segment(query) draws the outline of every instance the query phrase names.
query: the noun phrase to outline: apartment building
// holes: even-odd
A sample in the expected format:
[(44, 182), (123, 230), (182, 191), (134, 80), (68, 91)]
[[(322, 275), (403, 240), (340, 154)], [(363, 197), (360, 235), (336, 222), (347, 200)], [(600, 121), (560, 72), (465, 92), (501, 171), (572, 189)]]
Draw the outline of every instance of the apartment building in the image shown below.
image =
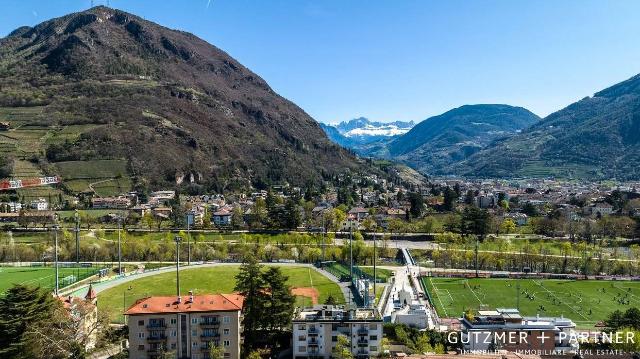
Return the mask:
[(174, 357), (194, 359), (209, 359), (210, 346), (217, 346), (224, 349), (224, 358), (233, 359), (240, 359), (241, 329), (241, 311), (243, 304), (243, 297), (237, 294), (191, 295), (185, 296), (149, 297), (138, 300), (124, 313), (128, 317), (129, 337), (129, 359), (156, 359), (170, 354)]
[(461, 340), (465, 351), (475, 352), (480, 351), (492, 351), (500, 349), (511, 351), (541, 351), (545, 353), (562, 352), (573, 353), (579, 349), (578, 343), (574, 342), (576, 325), (572, 320), (562, 317), (522, 317), (517, 309), (499, 309), (493, 310), (479, 310), (475, 316), (464, 316), (461, 320)]
[(352, 353), (359, 358), (376, 357), (382, 350), (381, 345), (383, 334), (383, 320), (375, 309), (347, 309), (343, 306), (319, 305), (311, 308), (306, 308), (298, 311), (292, 321), (293, 327), (293, 358), (329, 358), (338, 341), (338, 335), (345, 335), (349, 340)]

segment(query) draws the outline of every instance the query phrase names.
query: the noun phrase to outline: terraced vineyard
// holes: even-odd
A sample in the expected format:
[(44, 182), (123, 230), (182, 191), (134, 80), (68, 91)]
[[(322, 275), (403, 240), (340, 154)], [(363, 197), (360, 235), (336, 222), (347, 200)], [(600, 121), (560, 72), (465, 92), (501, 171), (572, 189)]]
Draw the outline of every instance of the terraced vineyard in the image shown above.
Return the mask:
[[(37, 162), (46, 156), (45, 151), (48, 146), (56, 144), (62, 144), (75, 141), (85, 132), (103, 126), (98, 124), (77, 124), (61, 125), (59, 121), (54, 121), (48, 118), (42, 107), (36, 107), (22, 107), (0, 108), (0, 121), (9, 123), (11, 128), (7, 131), (0, 132), (0, 154), (13, 159), (12, 178), (21, 178), (38, 177), (46, 175), (59, 175), (63, 180), (62, 186), (73, 192), (94, 192), (98, 195), (103, 196), (116, 195), (130, 190), (132, 185), (127, 173), (126, 160), (116, 160), (74, 161), (60, 162), (46, 167), (46, 174)], [(50, 187), (38, 187), (18, 190), (18, 195), (26, 202), (39, 198), (44, 198), (55, 204), (64, 196), (61, 189)]]

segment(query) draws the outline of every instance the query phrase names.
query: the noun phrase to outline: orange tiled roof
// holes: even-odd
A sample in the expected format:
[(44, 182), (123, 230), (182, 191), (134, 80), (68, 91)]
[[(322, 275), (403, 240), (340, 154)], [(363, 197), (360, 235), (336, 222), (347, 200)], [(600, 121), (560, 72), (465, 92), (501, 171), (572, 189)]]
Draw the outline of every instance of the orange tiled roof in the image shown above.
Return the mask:
[(237, 311), (242, 309), (244, 298), (238, 294), (214, 294), (212, 295), (193, 295), (193, 302), (190, 301), (190, 296), (181, 296), (181, 300), (179, 304), (176, 296), (159, 296), (142, 298), (135, 302), (124, 314), (129, 315), (149, 314), (158, 313), (172, 313), (195, 312), (224, 311)]

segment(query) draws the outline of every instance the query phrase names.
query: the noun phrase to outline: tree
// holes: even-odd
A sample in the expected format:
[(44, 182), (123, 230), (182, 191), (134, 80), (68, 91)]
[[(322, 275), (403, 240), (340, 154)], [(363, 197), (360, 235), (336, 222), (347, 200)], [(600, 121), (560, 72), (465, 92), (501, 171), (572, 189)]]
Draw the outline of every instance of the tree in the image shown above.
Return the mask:
[(342, 334), (337, 336), (337, 343), (332, 351), (332, 357), (336, 359), (353, 359), (353, 355), (350, 349), (350, 343), (349, 338)]
[(489, 212), (476, 207), (468, 207), (463, 211), (462, 218), (462, 222), (461, 227), (464, 234), (473, 234), (479, 237), (481, 241), (482, 241), (490, 229), (491, 223), (492, 218)]
[(252, 209), (252, 214), (250, 224), (251, 228), (258, 228), (262, 227), (267, 222), (268, 214), (265, 200), (261, 197), (258, 197), (255, 202)]
[(261, 326), (270, 332), (281, 331), (289, 327), (294, 310), (295, 298), (291, 293), (291, 288), (286, 284), (288, 277), (284, 275), (279, 267), (271, 267), (262, 275), (266, 288), (267, 296), (263, 312), (263, 322)]
[(429, 337), (429, 336), (425, 333), (419, 335), (415, 341), (415, 345), (414, 350), (419, 353), (422, 354), (433, 352), (433, 348), (431, 344), (431, 341)]
[(419, 218), (422, 214), (424, 207), (424, 201), (422, 197), (419, 193), (411, 192), (410, 194), (409, 192), (410, 211), (411, 215), (415, 218)]
[(263, 317), (264, 304), (266, 300), (264, 277), (260, 274), (262, 266), (257, 262), (256, 258), (251, 255), (246, 257), (244, 262), (241, 266), (239, 272), (236, 276), (236, 285), (234, 290), (244, 296), (243, 313), (243, 324), (245, 340), (244, 341), (245, 351), (248, 352), (254, 345), (257, 339), (257, 333), (260, 328), (260, 324)]
[(284, 224), (286, 228), (291, 229), (295, 229), (300, 226), (301, 222), (301, 215), (297, 203), (291, 198), (286, 201), (285, 207), (285, 213)]
[(507, 234), (512, 233), (516, 230), (516, 225), (513, 219), (509, 218), (505, 218), (500, 225), (500, 232), (503, 233)]
[(243, 219), (244, 214), (241, 207), (235, 207), (232, 214), (231, 221), (232, 227), (236, 229), (241, 228), (244, 224), (244, 217)]
[(457, 193), (449, 187), (447, 186), (444, 191), (443, 196), (443, 209), (446, 211), (452, 211), (459, 196), (459, 194)]
[(325, 301), (324, 304), (329, 305), (336, 305), (338, 304), (335, 298), (330, 294), (329, 295)]
[(61, 302), (57, 300), (47, 291), (21, 285), (15, 285), (8, 290), (0, 300), (0, 327), (0, 358), (13, 358), (20, 359), (35, 358), (54, 359), (72, 357), (81, 357), (84, 350), (75, 339), (73, 332), (68, 331), (69, 320), (68, 315)]
[(218, 345), (211, 345), (209, 348), (209, 358), (212, 359), (223, 359), (224, 357), (224, 348)]

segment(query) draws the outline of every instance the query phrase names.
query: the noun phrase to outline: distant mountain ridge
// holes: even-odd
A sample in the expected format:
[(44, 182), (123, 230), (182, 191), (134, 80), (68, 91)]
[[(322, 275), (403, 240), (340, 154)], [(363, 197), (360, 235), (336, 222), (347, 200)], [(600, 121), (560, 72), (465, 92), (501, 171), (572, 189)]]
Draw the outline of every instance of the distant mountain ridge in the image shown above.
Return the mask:
[(386, 146), (386, 156), (406, 163), (424, 173), (433, 174), (447, 174), (450, 164), (463, 160), (482, 149), (499, 138), (511, 136), (537, 122), (540, 118), (524, 108), (501, 104), (479, 104), (477, 105), (465, 105), (427, 119), (421, 122), (404, 135), (396, 138)]
[(347, 121), (343, 121), (336, 125), (320, 124), (329, 138), (334, 142), (344, 147), (349, 148), (361, 154), (365, 154), (365, 148), (373, 143), (384, 142), (408, 132), (415, 124), (413, 121), (403, 121), (385, 122), (371, 121), (365, 117), (361, 117)]
[(629, 79), (598, 92), (548, 116), (531, 127), (512, 137), (494, 143), (460, 163), (451, 167), (451, 172), (460, 175), (476, 177), (561, 177), (567, 178), (635, 180), (640, 179), (640, 92), (640, 74)]
[(122, 11), (101, 6), (47, 21), (32, 27), (21, 27), (0, 41), (0, 121), (10, 121), (12, 129), (37, 126), (47, 132), (47, 141), (34, 141), (27, 154), (18, 148), (22, 144), (7, 137), (1, 140), (4, 150), (0, 158), (7, 163), (26, 156), (44, 171), (54, 174), (61, 163), (77, 163), (84, 168), (91, 168), (92, 161), (117, 160), (125, 163), (127, 173), (112, 173), (119, 178), (131, 178), (134, 188), (160, 188), (177, 185), (185, 178), (208, 190), (220, 191), (247, 186), (286, 182), (300, 185), (346, 171), (362, 169), (362, 163), (350, 153), (330, 142), (316, 121), (296, 105), (275, 93), (265, 81), (218, 48), (189, 33), (169, 29)]

